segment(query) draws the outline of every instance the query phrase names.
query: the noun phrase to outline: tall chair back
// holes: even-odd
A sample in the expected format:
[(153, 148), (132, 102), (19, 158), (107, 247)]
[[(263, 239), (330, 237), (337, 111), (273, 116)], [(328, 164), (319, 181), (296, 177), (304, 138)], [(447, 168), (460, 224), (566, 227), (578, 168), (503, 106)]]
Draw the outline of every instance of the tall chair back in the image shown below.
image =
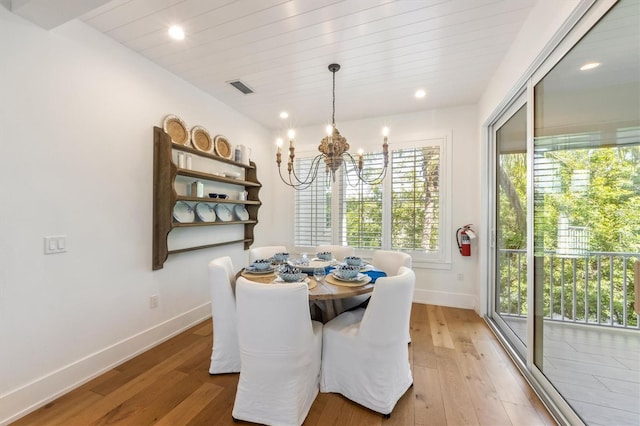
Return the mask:
[(338, 392), (353, 401), (370, 409), (389, 416), (397, 402), (413, 383), (408, 357), (408, 345), (406, 339), (409, 322), (412, 298), (415, 285), (415, 275), (412, 270), (403, 266), (396, 276), (378, 278), (370, 302), (366, 310), (361, 308), (345, 312), (324, 325), (323, 332), (323, 342), (321, 392)]
[(335, 245), (318, 245), (316, 248), (316, 253), (321, 252), (331, 252), (336, 260), (341, 261), (348, 256), (354, 256), (355, 252), (354, 248), (349, 246)]
[(398, 251), (377, 250), (374, 253), (372, 261), (372, 265), (376, 268), (386, 272), (387, 276), (396, 276), (401, 266), (412, 268), (412, 259), (410, 255), (406, 253)]
[[(362, 338), (373, 343), (386, 345), (400, 342), (406, 346), (406, 331), (410, 326), (410, 315), (415, 283), (415, 274), (411, 269), (401, 266), (398, 275), (378, 278), (368, 306), (364, 313), (359, 333)], [(404, 334), (397, 331), (403, 330)]]
[(211, 260), (208, 265), (213, 327), (213, 345), (209, 374), (231, 373), (240, 371), (240, 357), (237, 333), (237, 317), (235, 296), (233, 290), (234, 268), (230, 257), (226, 256)]
[(290, 283), (274, 285), (256, 283), (239, 276), (236, 284), (241, 370), (232, 414), (235, 419), (265, 424), (298, 425), (303, 423), (319, 390), (322, 341), (322, 324), (311, 320), (308, 301), (308, 288), (306, 283)]
[(263, 246), (261, 247), (254, 247), (249, 250), (249, 262), (251, 263), (259, 259), (265, 259), (270, 258), (276, 253), (283, 252), (287, 252), (287, 248), (284, 246)]

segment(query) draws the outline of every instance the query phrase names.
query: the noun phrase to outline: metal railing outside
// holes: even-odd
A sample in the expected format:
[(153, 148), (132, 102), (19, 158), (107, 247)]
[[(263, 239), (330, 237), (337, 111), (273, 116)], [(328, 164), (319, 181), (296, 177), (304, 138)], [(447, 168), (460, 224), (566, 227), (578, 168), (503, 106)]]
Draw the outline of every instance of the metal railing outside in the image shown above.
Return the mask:
[[(633, 311), (634, 290), (633, 281), (633, 263), (640, 258), (640, 253), (606, 252), (589, 252), (579, 255), (560, 255), (553, 251), (545, 252), (539, 271), (543, 274), (544, 318), (550, 320), (629, 329), (640, 329), (640, 316)], [(496, 303), (501, 316), (527, 316), (527, 261), (526, 250), (516, 250), (500, 249), (499, 254), (499, 280)]]

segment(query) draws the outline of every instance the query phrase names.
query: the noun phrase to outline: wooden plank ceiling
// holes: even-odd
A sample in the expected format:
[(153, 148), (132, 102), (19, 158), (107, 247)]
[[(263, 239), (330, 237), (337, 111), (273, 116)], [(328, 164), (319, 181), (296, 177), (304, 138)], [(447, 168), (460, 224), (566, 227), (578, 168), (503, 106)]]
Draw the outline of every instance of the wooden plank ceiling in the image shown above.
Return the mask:
[[(536, 0), (152, 0), (113, 0), (79, 16), (81, 20), (271, 129), (283, 127), (278, 114), (284, 110), (290, 112), (288, 122), (295, 126), (329, 123), (331, 118), (331, 74), (326, 67), (334, 61), (343, 67), (336, 75), (336, 121), (354, 119), (475, 103), (516, 36)], [(175, 24), (182, 25), (187, 37), (182, 41), (171, 40), (167, 34), (168, 27)], [(255, 92), (246, 96), (228, 84), (231, 80), (241, 80)], [(413, 95), (417, 89), (426, 89), (427, 97), (417, 100)]]

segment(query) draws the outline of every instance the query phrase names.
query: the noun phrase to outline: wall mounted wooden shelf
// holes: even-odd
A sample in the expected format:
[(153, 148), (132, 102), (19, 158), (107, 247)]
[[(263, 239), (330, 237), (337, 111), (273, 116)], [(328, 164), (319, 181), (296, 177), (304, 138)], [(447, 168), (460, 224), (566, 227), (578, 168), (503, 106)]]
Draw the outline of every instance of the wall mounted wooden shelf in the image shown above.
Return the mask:
[[(245, 251), (253, 244), (254, 238), (253, 230), (258, 221), (258, 211), (262, 203), (259, 198), (259, 191), (262, 186), (257, 177), (255, 163), (245, 164), (226, 159), (209, 153), (205, 153), (189, 147), (172, 143), (170, 137), (160, 127), (154, 127), (153, 214), (153, 231), (152, 266), (153, 270), (161, 269), (170, 254), (180, 253), (194, 250), (243, 243)], [(245, 206), (249, 214), (249, 219), (228, 221), (179, 223), (173, 219), (173, 209), (177, 201), (214, 203), (241, 204)], [(244, 238), (172, 250), (168, 250), (168, 235), (173, 229), (180, 228), (210, 226), (225, 226), (228, 225), (244, 225)], [(177, 194), (174, 185), (177, 176), (191, 177), (202, 180), (227, 184), (236, 185), (247, 191), (247, 200), (236, 200), (187, 196)], [(201, 171), (178, 168), (172, 160), (172, 154), (174, 150), (182, 151), (208, 160), (243, 168), (245, 174), (244, 179), (235, 179)]]

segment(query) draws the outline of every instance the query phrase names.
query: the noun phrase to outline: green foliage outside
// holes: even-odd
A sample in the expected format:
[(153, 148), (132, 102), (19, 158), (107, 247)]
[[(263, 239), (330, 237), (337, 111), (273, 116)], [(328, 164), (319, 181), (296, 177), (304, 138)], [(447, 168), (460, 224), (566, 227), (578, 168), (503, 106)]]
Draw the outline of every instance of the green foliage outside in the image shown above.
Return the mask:
[[(438, 205), (439, 147), (426, 147), (418, 149), (397, 150), (392, 153), (392, 163), (397, 166), (391, 174), (392, 185), (391, 200), (391, 246), (392, 250), (419, 251), (434, 251), (438, 249)], [(347, 245), (368, 249), (381, 249), (383, 215), (382, 208), (383, 185), (368, 185), (360, 183), (356, 188), (349, 189), (345, 204), (346, 235)], [(380, 172), (380, 167), (367, 169), (374, 176)], [(378, 154), (365, 157), (365, 163), (370, 163), (373, 156)]]
[[(640, 257), (640, 146), (622, 146), (605, 148), (547, 151), (535, 159), (534, 204), (534, 250), (536, 261), (543, 262), (537, 270), (536, 279), (543, 283), (543, 293), (535, 297), (542, 298), (545, 317), (583, 322), (623, 325), (626, 319), (627, 327), (637, 327), (637, 317), (633, 310), (633, 262)], [(509, 197), (504, 185), (499, 185), (499, 248), (518, 252), (502, 252), (498, 267), (500, 272), (499, 307), (504, 314), (526, 315), (528, 309), (526, 297), (526, 230), (518, 226), (514, 207), (519, 203)], [(526, 164), (524, 154), (508, 154), (501, 157), (501, 166), (515, 189), (521, 205), (526, 205)], [(585, 241), (563, 251), (558, 230), (561, 217), (573, 227), (584, 230)]]

